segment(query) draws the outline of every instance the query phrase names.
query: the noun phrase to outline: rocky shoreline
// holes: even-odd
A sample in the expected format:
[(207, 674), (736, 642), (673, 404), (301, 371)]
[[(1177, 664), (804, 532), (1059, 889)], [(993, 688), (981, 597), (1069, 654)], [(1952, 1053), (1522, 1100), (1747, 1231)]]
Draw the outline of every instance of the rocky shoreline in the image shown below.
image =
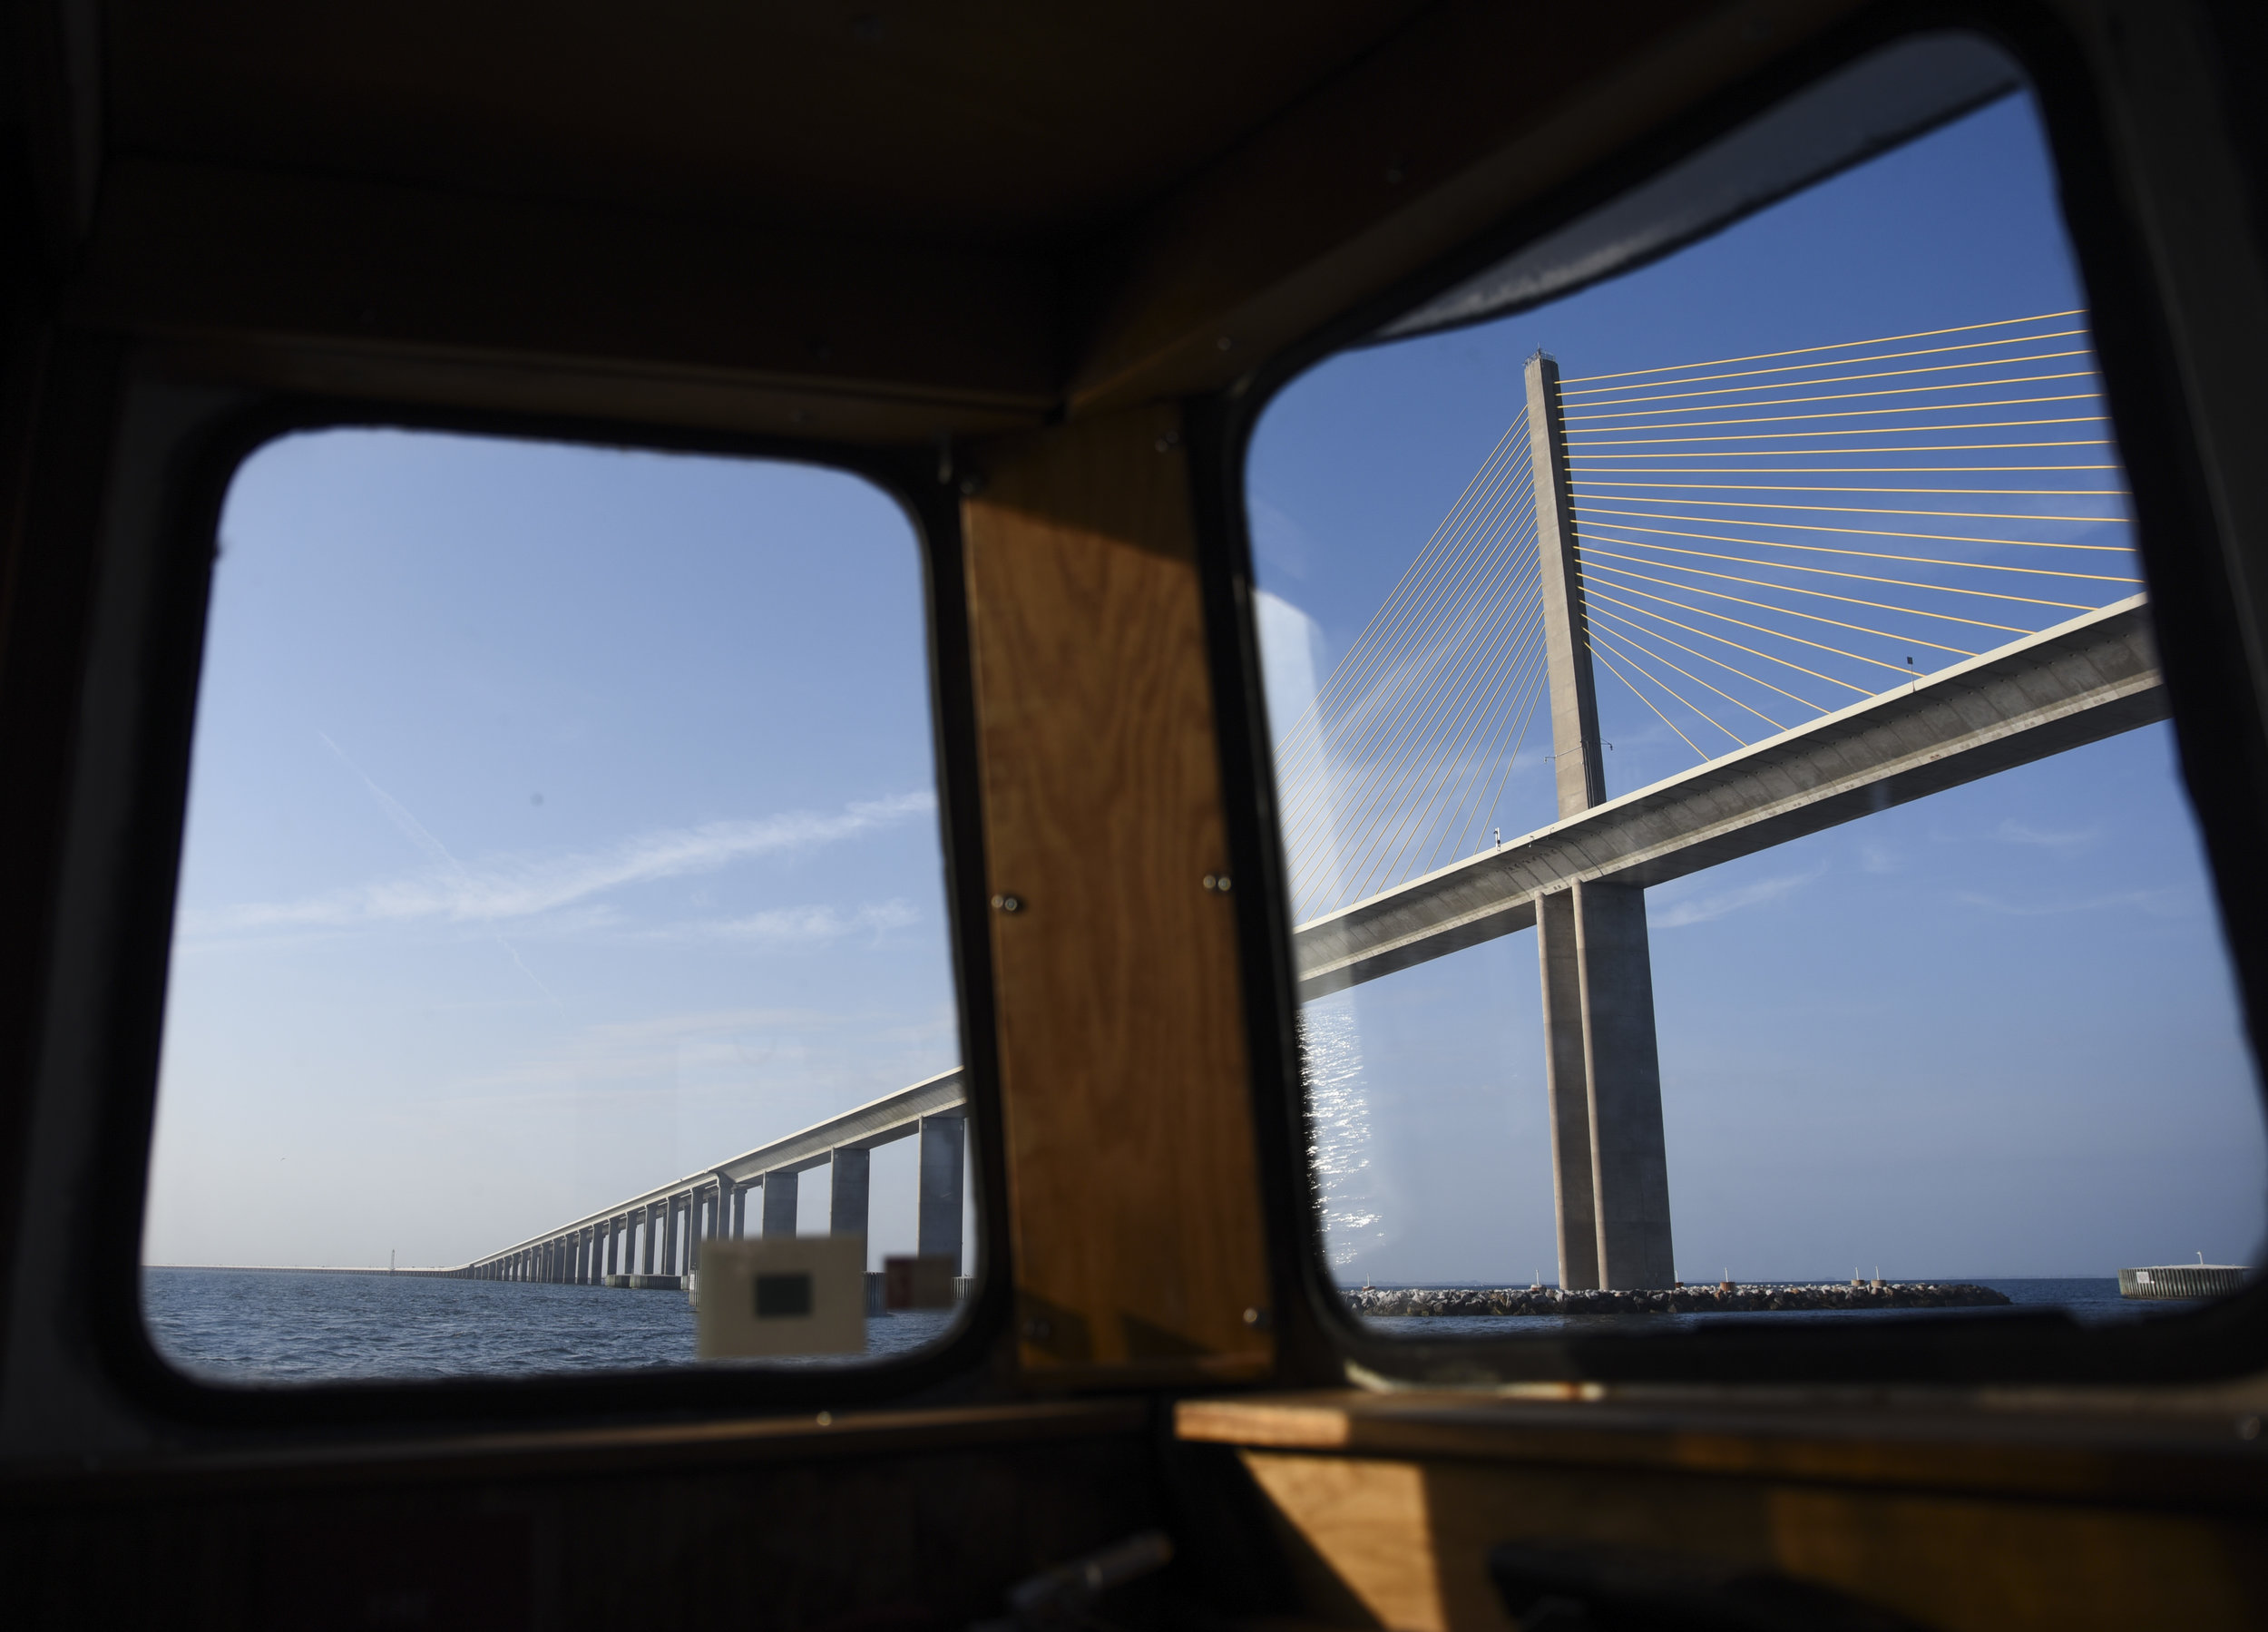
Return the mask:
[(1562, 1291), (1557, 1288), (1439, 1289), (1360, 1288), (1344, 1292), (1350, 1310), (1361, 1315), (1444, 1317), (1643, 1314), (1985, 1307), (2009, 1305), (2009, 1298), (1987, 1287), (1967, 1283), (1863, 1283), (1858, 1284), (1697, 1285), (1651, 1291)]

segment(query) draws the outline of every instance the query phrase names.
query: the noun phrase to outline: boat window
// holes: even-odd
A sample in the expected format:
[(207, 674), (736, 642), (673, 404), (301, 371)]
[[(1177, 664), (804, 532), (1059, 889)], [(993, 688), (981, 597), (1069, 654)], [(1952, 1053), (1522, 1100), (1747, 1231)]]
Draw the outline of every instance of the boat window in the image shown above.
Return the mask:
[(1378, 1334), (1428, 1338), (1699, 1329), (1732, 1315), (1786, 1324), (1893, 1319), (1911, 1309), (2056, 1305), (2090, 1321), (2136, 1320), (2234, 1289), (2260, 1258), (2268, 1140), (2210, 880), (2177, 762), (2118, 448), (2039, 117), (2028, 92), (2002, 83), (1921, 133), (1665, 253), (1632, 224), (1569, 239), (1586, 255), (1635, 241), (1648, 260), (1611, 276), (1516, 261), (1295, 379), (1265, 409), (1249, 448), (1246, 500), (1299, 997), (1299, 1041), (1324, 1250), (1338, 1296)]
[(191, 1375), (249, 1385), (719, 1363), (806, 1365), (885, 1362), (941, 1340), (976, 1272), (959, 1028), (948, 943), (920, 548), (899, 505), (863, 479), (804, 465), (393, 429), (325, 428), (267, 443), (237, 470), (222, 512), (199, 699), (143, 1238), (142, 1314), (157, 1351)]

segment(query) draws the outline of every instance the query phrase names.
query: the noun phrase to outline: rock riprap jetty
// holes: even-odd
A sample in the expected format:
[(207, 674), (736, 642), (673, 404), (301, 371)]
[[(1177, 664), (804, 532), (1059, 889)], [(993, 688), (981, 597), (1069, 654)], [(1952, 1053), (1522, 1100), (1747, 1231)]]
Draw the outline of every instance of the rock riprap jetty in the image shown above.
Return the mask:
[(1986, 1286), (1965, 1283), (1693, 1285), (1666, 1290), (1609, 1291), (1543, 1288), (1353, 1289), (1343, 1294), (1354, 1313), (1370, 1316), (1440, 1316), (1446, 1317), (1701, 1314), (1982, 1307), (2009, 1305), (2009, 1297)]

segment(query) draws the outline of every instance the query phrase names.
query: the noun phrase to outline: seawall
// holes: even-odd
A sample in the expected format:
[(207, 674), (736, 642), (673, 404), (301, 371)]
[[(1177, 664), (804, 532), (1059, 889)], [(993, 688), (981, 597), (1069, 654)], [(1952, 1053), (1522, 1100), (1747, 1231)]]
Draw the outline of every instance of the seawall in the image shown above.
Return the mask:
[(1361, 1315), (1445, 1317), (1638, 1314), (1981, 1307), (2009, 1305), (2009, 1298), (1987, 1287), (1967, 1283), (1828, 1284), (1810, 1285), (1696, 1285), (1667, 1290), (1628, 1291), (1563, 1291), (1556, 1288), (1443, 1289), (1360, 1288), (1343, 1292), (1351, 1310)]

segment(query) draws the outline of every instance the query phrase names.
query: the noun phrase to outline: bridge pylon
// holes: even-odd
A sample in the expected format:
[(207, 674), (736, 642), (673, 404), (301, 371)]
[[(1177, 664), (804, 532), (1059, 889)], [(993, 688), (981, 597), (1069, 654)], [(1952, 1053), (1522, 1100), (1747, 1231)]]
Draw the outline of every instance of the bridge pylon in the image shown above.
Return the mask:
[[(1566, 1289), (1667, 1287), (1674, 1270), (1659, 1071), (1643, 886), (1579, 882), (1537, 900), (1537, 923), (1552, 1143), (1559, 1285)], [(1526, 362), (1525, 378), (1559, 816), (1564, 820), (1606, 802), (1602, 754), (1557, 362), (1540, 350)]]

